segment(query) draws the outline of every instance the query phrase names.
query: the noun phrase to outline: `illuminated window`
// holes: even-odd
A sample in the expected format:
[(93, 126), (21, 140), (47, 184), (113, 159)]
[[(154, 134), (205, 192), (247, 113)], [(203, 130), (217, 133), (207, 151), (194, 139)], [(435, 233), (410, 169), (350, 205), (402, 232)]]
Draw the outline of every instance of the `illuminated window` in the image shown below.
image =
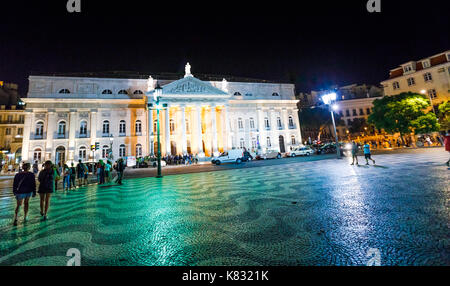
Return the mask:
[(86, 161), (87, 156), (86, 158), (87, 153), (86, 148), (86, 147), (83, 146), (79, 148), (79, 160)]
[(63, 138), (65, 137), (66, 129), (66, 123), (65, 121), (61, 121), (60, 123), (59, 121), (58, 128), (58, 138)]
[(243, 138), (241, 138), (240, 141), (240, 148), (245, 148), (245, 142)]
[(242, 118), (239, 118), (238, 121), (238, 128), (242, 130), (243, 128), (243, 122)]
[(36, 161), (41, 162), (42, 156), (42, 150), (38, 148), (34, 150), (33, 155), (33, 161), (36, 162)]
[(281, 119), (280, 117), (277, 117), (277, 125), (280, 130), (282, 128), (282, 124)]
[(270, 123), (268, 117), (264, 117), (266, 118), (264, 120), (266, 129), (269, 129), (270, 127)]
[(84, 120), (80, 122), (80, 136), (84, 137), (87, 136), (87, 121), (84, 121)]
[(429, 97), (433, 99), (437, 97), (437, 93), (435, 89), (432, 89), (428, 90), (428, 93)]
[(119, 135), (124, 136), (126, 132), (126, 124), (125, 120), (121, 120), (119, 124)]
[(103, 125), (102, 132), (105, 137), (105, 135), (109, 136), (110, 130), (110, 125), (109, 121), (105, 120), (104, 122), (103, 120)]
[(137, 120), (135, 126), (135, 131), (137, 135), (140, 135), (142, 132), (142, 122), (139, 120)]
[(251, 129), (255, 129), (255, 123), (253, 118), (250, 118), (250, 127)]
[(102, 148), (102, 158), (107, 158), (108, 156), (109, 150), (110, 152), (110, 147), (108, 145), (104, 145)]
[(125, 157), (126, 155), (126, 146), (123, 144), (121, 144), (119, 148), (119, 157)]
[(142, 157), (142, 146), (141, 144), (137, 144), (136, 147), (136, 157)]
[(36, 123), (35, 136), (38, 137), (42, 137), (43, 135), (44, 123), (41, 121), (40, 121)]
[(294, 120), (292, 116), (289, 116), (289, 127), (293, 128), (294, 126)]
[(296, 139), (294, 135), (292, 135), (291, 138), (291, 145), (295, 145), (296, 143)]

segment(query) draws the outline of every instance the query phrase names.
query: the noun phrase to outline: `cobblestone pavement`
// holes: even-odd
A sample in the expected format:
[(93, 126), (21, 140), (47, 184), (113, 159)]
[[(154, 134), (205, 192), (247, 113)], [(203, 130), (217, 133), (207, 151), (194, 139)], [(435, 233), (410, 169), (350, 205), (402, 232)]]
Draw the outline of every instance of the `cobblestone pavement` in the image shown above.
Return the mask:
[(21, 219), (17, 227), (12, 227), (12, 216), (15, 200), (5, 193), (0, 199), (0, 265), (65, 265), (69, 259), (66, 255), (68, 249), (75, 248), (81, 250), (81, 265), (366, 265), (369, 248), (379, 250), (382, 265), (450, 265), (450, 208), (449, 170), (444, 164), (448, 155), (441, 149), (431, 149), (426, 151), (374, 156), (377, 166), (350, 166), (348, 160), (296, 161), (252, 168), (243, 168), (212, 172), (167, 176), (162, 179), (150, 178), (128, 179), (123, 186), (91, 186), (67, 193), (58, 193), (53, 196), (48, 221), (40, 221), (38, 199), (32, 199), (29, 220), (24, 224)]

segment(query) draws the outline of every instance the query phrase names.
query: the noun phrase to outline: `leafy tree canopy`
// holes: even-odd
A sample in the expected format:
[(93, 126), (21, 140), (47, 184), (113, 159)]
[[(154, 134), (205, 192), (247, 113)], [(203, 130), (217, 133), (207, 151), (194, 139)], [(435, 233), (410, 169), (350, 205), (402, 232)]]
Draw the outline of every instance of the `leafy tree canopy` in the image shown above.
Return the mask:
[(450, 130), (450, 101), (446, 101), (439, 105), (439, 122), (441, 126), (441, 130), (447, 131), (445, 130)]
[(374, 124), (377, 129), (383, 129), (389, 133), (399, 133), (402, 135), (412, 132), (421, 133), (427, 133), (439, 130), (440, 127), (437, 121), (436, 115), (432, 112), (425, 113), (430, 105), (429, 101), (425, 95), (408, 92), (409, 93), (403, 93), (393, 96), (386, 96), (381, 99), (375, 100), (372, 114), (369, 117), (369, 123)]

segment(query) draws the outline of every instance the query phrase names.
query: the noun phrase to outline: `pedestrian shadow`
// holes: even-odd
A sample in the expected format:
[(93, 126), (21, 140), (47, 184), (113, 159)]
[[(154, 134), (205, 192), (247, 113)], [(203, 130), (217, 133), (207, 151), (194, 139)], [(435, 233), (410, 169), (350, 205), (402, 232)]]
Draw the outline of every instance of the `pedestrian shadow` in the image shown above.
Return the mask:
[(369, 166), (365, 165), (359, 165), (358, 163), (357, 167), (362, 168), (369, 168)]
[(379, 165), (373, 165), (373, 167), (377, 168), (388, 169), (390, 168), (385, 166)]

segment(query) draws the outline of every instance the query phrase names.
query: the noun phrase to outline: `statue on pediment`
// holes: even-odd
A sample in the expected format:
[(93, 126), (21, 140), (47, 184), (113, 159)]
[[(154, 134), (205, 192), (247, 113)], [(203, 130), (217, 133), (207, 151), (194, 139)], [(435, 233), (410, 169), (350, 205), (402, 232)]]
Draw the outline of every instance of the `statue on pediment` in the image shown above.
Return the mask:
[(154, 80), (150, 75), (148, 80), (147, 87), (147, 91), (149, 92), (154, 89)]
[(192, 76), (193, 76), (191, 73), (191, 65), (188, 63), (190, 62), (188, 62), (185, 67), (185, 77)]
[(226, 79), (224, 78), (222, 82), (222, 86), (221, 88), (224, 92), (228, 92), (228, 83)]

